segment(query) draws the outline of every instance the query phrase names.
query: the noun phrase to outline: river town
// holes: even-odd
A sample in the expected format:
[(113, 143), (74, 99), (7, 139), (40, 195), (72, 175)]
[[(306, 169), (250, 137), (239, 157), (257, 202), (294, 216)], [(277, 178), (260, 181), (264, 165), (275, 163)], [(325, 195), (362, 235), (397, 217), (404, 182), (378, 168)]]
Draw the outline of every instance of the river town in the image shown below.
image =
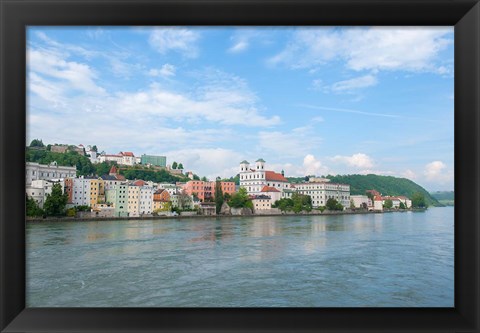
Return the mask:
[[(302, 183), (290, 183), (283, 172), (268, 170), (267, 162), (260, 157), (252, 164), (245, 160), (239, 163), (239, 186), (232, 181), (223, 181), (218, 178), (214, 181), (194, 179), (192, 171), (185, 174), (190, 180), (185, 182), (159, 183), (137, 179), (127, 179), (117, 171), (122, 165), (131, 166), (138, 164), (148, 167), (164, 167), (174, 174), (183, 174), (183, 169), (174, 169), (166, 165), (166, 157), (145, 155), (138, 159), (132, 152), (123, 152), (113, 155), (104, 154), (98, 155), (93, 151), (87, 150), (89, 158), (93, 163), (106, 162), (114, 162), (108, 174), (91, 176), (77, 176), (76, 167), (60, 166), (55, 162), (45, 165), (30, 162), (26, 162), (26, 195), (37, 203), (38, 207), (42, 208), (54, 185), (59, 184), (63, 193), (69, 195), (65, 209), (87, 207), (69, 216), (80, 219), (143, 218), (176, 216), (247, 215), (275, 215), (289, 213), (276, 207), (275, 203), (282, 199), (290, 199), (296, 194), (308, 196), (312, 210), (303, 213), (316, 214), (323, 213), (329, 199), (334, 199), (341, 207), (334, 212), (327, 209), (326, 213), (376, 212), (401, 208), (408, 209), (412, 208), (412, 201), (404, 196), (385, 196), (373, 189), (368, 191), (367, 195), (350, 195), (350, 185), (333, 183), (329, 179), (309, 176)], [(226, 200), (220, 209), (216, 208), (215, 195), (220, 190), (223, 196), (229, 198), (241, 189), (246, 192), (251, 203), (248, 207), (235, 208), (229, 206)], [(84, 147), (80, 145), (79, 152)]]

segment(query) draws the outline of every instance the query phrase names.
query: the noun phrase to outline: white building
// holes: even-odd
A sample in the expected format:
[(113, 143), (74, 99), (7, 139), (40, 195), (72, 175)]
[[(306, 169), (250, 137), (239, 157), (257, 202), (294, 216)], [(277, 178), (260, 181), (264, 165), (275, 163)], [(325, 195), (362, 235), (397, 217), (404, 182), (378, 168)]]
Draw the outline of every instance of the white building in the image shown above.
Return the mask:
[(72, 178), (73, 183), (72, 194), (72, 204), (75, 206), (91, 206), (91, 198), (90, 194), (91, 190), (91, 179), (86, 179), (82, 177), (80, 178)]
[(245, 160), (240, 163), (240, 167), (239, 171), (240, 177), (240, 186), (246, 189), (249, 194), (254, 195), (258, 195), (262, 194), (261, 191), (265, 186), (277, 188), (280, 192), (281, 190), (290, 188), (290, 185), (287, 179), (283, 176), (283, 170), (281, 174), (273, 171), (266, 170), (265, 165), (266, 162), (262, 159), (258, 159), (255, 163), (255, 167), (251, 168), (249, 162), (245, 161)]
[(255, 195), (257, 196), (252, 196), (252, 202), (254, 209), (254, 211), (265, 210), (270, 210), (272, 205), (271, 198), (270, 196), (264, 195)]
[(377, 211), (383, 211), (383, 201), (381, 196), (375, 196), (374, 199), (374, 210)]
[(364, 205), (365, 204), (367, 208), (373, 206), (373, 204), (370, 198), (367, 197), (369, 196), (363, 195), (351, 195), (350, 198), (355, 208), (362, 208)]
[(100, 161), (99, 156), (96, 151), (92, 150), (92, 148), (89, 144), (86, 149), (86, 154), (91, 156), (89, 158), (92, 164), (100, 163)]
[(56, 162), (53, 162), (48, 165), (44, 165), (37, 163), (30, 162), (26, 162), (26, 185), (30, 185), (34, 180), (52, 180), (57, 179), (72, 178), (76, 177), (76, 167), (58, 166)]
[(340, 203), (347, 208), (350, 206), (350, 185), (344, 184), (339, 184), (327, 182), (326, 181), (314, 182), (309, 181), (304, 183), (295, 184), (295, 188), (297, 193), (311, 196), (312, 206), (315, 207), (325, 206), (328, 199), (332, 198), (336, 200)]
[(33, 180), (32, 183), (26, 186), (26, 192), (27, 196), (34, 199), (37, 203), (40, 208), (42, 208), (48, 195), (52, 193), (52, 188), (54, 183), (60, 183), (63, 192), (64, 185), (63, 180)]
[(120, 165), (125, 165), (132, 166), (136, 163), (137, 159), (136, 158), (132, 152), (121, 152), (118, 154), (104, 154), (99, 156), (98, 159), (101, 162), (108, 162), (110, 161), (115, 162)]
[(139, 198), (139, 213), (142, 214), (151, 214), (153, 211), (153, 197), (154, 191), (153, 187), (149, 186), (142, 186), (140, 187)]
[(282, 198), (282, 191), (281, 191), (276, 188), (268, 186), (264, 186), (261, 191), (261, 195), (269, 196), (271, 204), (275, 204), (274, 203)]

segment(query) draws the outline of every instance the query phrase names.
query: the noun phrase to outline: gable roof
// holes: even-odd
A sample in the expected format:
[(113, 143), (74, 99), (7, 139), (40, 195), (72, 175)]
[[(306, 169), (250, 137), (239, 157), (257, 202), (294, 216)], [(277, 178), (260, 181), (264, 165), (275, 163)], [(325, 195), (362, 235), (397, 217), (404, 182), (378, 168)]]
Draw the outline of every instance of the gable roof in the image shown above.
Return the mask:
[(138, 186), (143, 186), (147, 183), (145, 181), (141, 180), (135, 180), (137, 181), (133, 182), (133, 185)]
[(271, 171), (266, 171), (265, 174), (265, 179), (268, 181), (273, 181), (288, 182), (288, 181), (282, 174)]
[(134, 157), (134, 154), (131, 152), (120, 152), (121, 155), (126, 156)]
[(264, 186), (261, 191), (262, 192), (280, 192), (279, 190), (273, 187), (268, 186)]
[(112, 165), (111, 170), (110, 168), (109, 174), (115, 174), (117, 173), (117, 169), (116, 169), (115, 165)]

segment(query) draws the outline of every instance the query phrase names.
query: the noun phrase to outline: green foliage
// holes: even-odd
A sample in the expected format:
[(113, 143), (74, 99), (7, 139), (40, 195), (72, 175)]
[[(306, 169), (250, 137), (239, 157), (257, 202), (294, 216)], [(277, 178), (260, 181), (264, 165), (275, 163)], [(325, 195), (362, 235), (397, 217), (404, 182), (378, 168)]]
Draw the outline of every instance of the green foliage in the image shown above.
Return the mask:
[(428, 203), (427, 205), (424, 194), (419, 192), (417, 192), (413, 194), (411, 198), (412, 203), (412, 207), (417, 208), (426, 208), (428, 207)]
[(101, 176), (109, 173), (110, 170), (112, 165), (116, 165), (116, 163), (112, 162), (103, 162), (95, 164), (94, 163), (95, 170), (95, 174), (99, 176)]
[(141, 179), (147, 181), (151, 181), (159, 183), (174, 183), (180, 181), (185, 181), (190, 180), (183, 177), (175, 176), (171, 174), (165, 170), (161, 169), (162, 170), (154, 170), (146, 168), (140, 167), (142, 168), (128, 167), (130, 168), (121, 169), (120, 172), (126, 178), (131, 180), (136, 179)]
[(85, 156), (83, 156), (74, 151), (69, 151), (65, 153), (57, 153), (46, 150), (42, 150), (30, 149), (27, 148), (26, 153), (26, 162), (34, 162), (42, 164), (49, 164), (56, 161), (59, 166), (72, 166), (76, 167), (78, 176), (84, 175), (91, 175), (95, 173), (96, 169), (92, 164), (90, 160)]
[(281, 199), (276, 201), (272, 207), (277, 208), (281, 211), (284, 212), (293, 210), (294, 202), (291, 198), (283, 198)]
[(402, 202), (400, 202), (399, 207), (399, 209), (406, 209), (406, 207), (404, 203)]
[(98, 152), (98, 149), (96, 145), (93, 145), (91, 148), (92, 151)]
[(274, 208), (279, 208), (281, 212), (292, 211), (296, 213), (299, 213), (303, 211), (309, 212), (312, 210), (312, 206), (311, 197), (307, 195), (297, 194), (299, 193), (294, 193), (291, 198), (283, 198), (275, 202), (272, 206)]
[(208, 180), (204, 175), (201, 179), (202, 181), (207, 182)]
[(436, 191), (438, 192), (431, 193), (430, 192), (431, 196), (440, 201), (441, 200), (455, 201), (454, 200), (455, 198), (454, 191)]
[(324, 210), (325, 212), (326, 207), (325, 206), (321, 206), (316, 209), (323, 213)]
[(174, 161), (172, 164), (172, 169), (177, 169), (178, 165), (177, 162)]
[(222, 181), (227, 182), (234, 182), (236, 186), (237, 185), (241, 184), (240, 183), (240, 176), (238, 173), (236, 176), (228, 178), (229, 179), (222, 179)]
[(29, 147), (38, 147), (42, 148), (45, 147), (42, 140), (37, 139), (33, 139), (30, 144)]
[(200, 180), (200, 177), (198, 175), (194, 174), (193, 176), (193, 180)]
[(72, 208), (67, 209), (66, 212), (66, 216), (69, 217), (75, 217), (76, 215), (76, 209), (72, 207)]
[(87, 205), (79, 205), (81, 206), (76, 206), (75, 208), (77, 212), (91, 211), (91, 207)]
[(217, 181), (215, 187), (215, 199), (216, 209), (216, 213), (219, 214), (221, 210), (221, 208), (224, 202), (224, 197), (220, 181)]
[(59, 183), (55, 183), (52, 187), (52, 193), (47, 195), (44, 205), (44, 209), (47, 216), (60, 216), (65, 214), (65, 207), (67, 203), (68, 199), (68, 193), (62, 193), (62, 188)]
[(344, 207), (335, 199), (331, 198), (329, 198), (326, 203), (326, 208), (331, 211), (339, 210), (339, 211), (343, 210)]
[(413, 194), (417, 192), (424, 194), (426, 205), (442, 206), (439, 202), (428, 193), (424, 188), (410, 180), (405, 178), (400, 178), (389, 176), (383, 176), (372, 174), (366, 175), (347, 175), (327, 176), (332, 182), (337, 183), (350, 184), (350, 191), (352, 195), (364, 195), (366, 190), (374, 189), (383, 194), (384, 195), (401, 196), (405, 196), (412, 199)]
[(44, 215), (44, 211), (39, 207), (37, 203), (34, 199), (29, 197), (26, 194), (26, 215), (30, 217), (39, 217)]
[(184, 168), (182, 163), (179, 163), (178, 165), (178, 169), (179, 169), (183, 170)]
[(385, 200), (383, 207), (387, 209), (391, 209), (393, 206), (393, 201), (389, 199)]
[(242, 208), (246, 207), (254, 209), (253, 208), (253, 204), (245, 188), (240, 188), (238, 192), (234, 193), (231, 197), (228, 203), (230, 207), (237, 208)]

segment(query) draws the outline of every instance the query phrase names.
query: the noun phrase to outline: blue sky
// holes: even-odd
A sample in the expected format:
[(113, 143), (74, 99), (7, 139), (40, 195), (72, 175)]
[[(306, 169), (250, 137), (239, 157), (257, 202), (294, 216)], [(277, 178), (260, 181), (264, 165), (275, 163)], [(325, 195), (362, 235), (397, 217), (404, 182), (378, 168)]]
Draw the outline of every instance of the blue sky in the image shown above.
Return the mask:
[(37, 137), (47, 143), (94, 144), (108, 153), (131, 150), (137, 157), (144, 153), (167, 156), (167, 162), (182, 162), (186, 169), (210, 178), (234, 176), (238, 171), (238, 163), (245, 159), (253, 163), (259, 157), (265, 158), (270, 169), (277, 171), (284, 169), (287, 176), (371, 173), (409, 178), (432, 191), (453, 189), (454, 133), (453, 27), (276, 27), (264, 28), (230, 27), (125, 27), (121, 28), (97, 27), (29, 27), (27, 37), (27, 141)]

